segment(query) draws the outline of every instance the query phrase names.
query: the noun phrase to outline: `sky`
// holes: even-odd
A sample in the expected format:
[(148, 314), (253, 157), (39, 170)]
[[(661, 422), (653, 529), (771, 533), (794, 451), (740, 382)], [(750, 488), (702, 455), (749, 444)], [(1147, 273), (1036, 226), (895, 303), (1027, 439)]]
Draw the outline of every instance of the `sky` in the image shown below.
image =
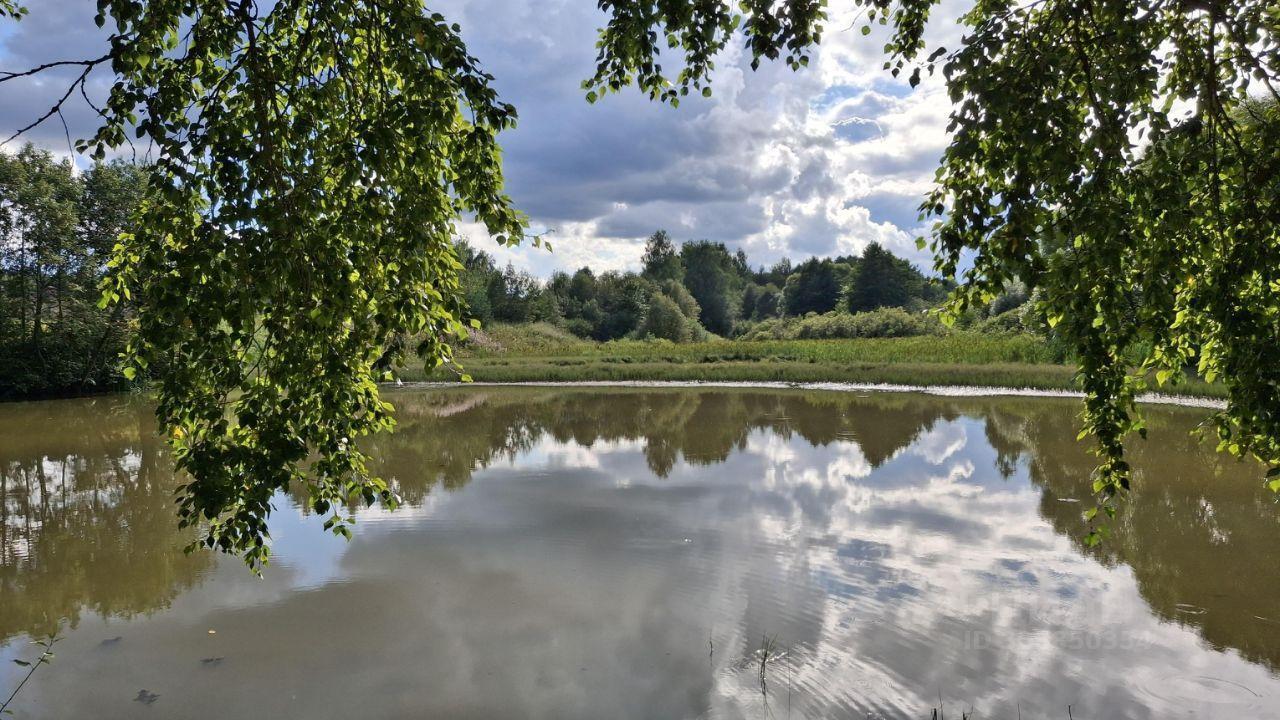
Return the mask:
[[(442, 0), (429, 6), (461, 25), (464, 41), (491, 74), (502, 98), (518, 107), (519, 125), (501, 136), (508, 192), (537, 232), (548, 232), (554, 253), (529, 247), (501, 248), (470, 222), (458, 226), (477, 246), (540, 277), (585, 266), (598, 272), (638, 268), (646, 237), (661, 227), (677, 241), (707, 239), (745, 250), (753, 265), (768, 265), (780, 259), (858, 254), (873, 241), (929, 270), (929, 252), (916, 249), (915, 239), (925, 231), (915, 211), (929, 187), (947, 140), (946, 125), (950, 105), (940, 78), (927, 78), (914, 90), (882, 69), (885, 35), (880, 28), (864, 37), (850, 3), (833, 3), (823, 42), (807, 68), (795, 73), (780, 63), (764, 63), (753, 73), (749, 55), (736, 40), (718, 59), (712, 98), (689, 97), (676, 108), (654, 103), (632, 88), (589, 105), (579, 84), (594, 71), (596, 31), (607, 20), (593, 0)], [(30, 15), (19, 23), (0, 23), (0, 70), (19, 70), (46, 61), (95, 57), (105, 52), (105, 33), (93, 24), (94, 0), (28, 0)], [(6, 137), (48, 109), (76, 74), (70, 69), (0, 85), (0, 129)], [(68, 140), (89, 136), (96, 126), (94, 111), (83, 102), (71, 102), (64, 113), (67, 127), (56, 117), (26, 136), (38, 145), (67, 155)], [(927, 33), (934, 43), (955, 46), (960, 0), (947, 0)], [(92, 77), (90, 96), (104, 97), (112, 78), (105, 72)]]

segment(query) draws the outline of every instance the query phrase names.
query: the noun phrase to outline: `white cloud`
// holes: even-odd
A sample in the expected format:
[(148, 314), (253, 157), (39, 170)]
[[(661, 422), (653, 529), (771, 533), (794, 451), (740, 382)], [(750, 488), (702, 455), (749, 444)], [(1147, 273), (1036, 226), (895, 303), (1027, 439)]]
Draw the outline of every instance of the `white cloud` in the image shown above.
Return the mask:
[[(535, 230), (552, 229), (553, 255), (524, 247), (511, 252), (485, 240), (473, 225), (461, 228), (484, 249), (544, 277), (554, 270), (589, 266), (598, 271), (636, 267), (647, 234), (665, 227), (679, 240), (707, 238), (745, 249), (754, 264), (768, 264), (781, 258), (858, 253), (870, 242), (879, 242), (927, 268), (927, 257), (915, 249), (916, 208), (931, 185), (933, 170), (947, 140), (945, 125), (950, 105), (938, 78), (927, 78), (916, 90), (881, 69), (885, 29), (878, 28), (867, 38), (858, 31), (853, 11), (834, 10), (823, 42), (807, 70), (795, 73), (778, 63), (766, 63), (753, 73), (741, 44), (735, 41), (718, 60), (713, 98), (690, 98), (678, 108), (657, 105), (631, 89), (589, 105), (578, 83), (593, 72), (595, 32), (606, 18), (593, 4), (571, 0), (449, 0), (432, 7), (461, 24), (470, 49), (495, 76), (498, 90), (520, 109), (520, 125), (503, 136), (508, 189), (516, 203), (530, 215)], [(0, 38), (0, 67), (54, 59), (47, 37), (57, 35), (58, 58), (101, 53), (103, 34), (92, 26), (93, 0), (48, 0), (33, 6), (31, 17)], [(22, 119), (44, 111), (52, 88), (0, 86), (0, 130), (16, 128)], [(88, 135), (95, 121), (88, 107), (67, 114), (73, 137)], [(31, 136), (48, 147), (66, 146), (59, 122)], [(947, 42), (957, 33), (954, 23), (938, 22), (929, 35)], [(947, 1), (934, 16), (955, 18), (962, 4)]]

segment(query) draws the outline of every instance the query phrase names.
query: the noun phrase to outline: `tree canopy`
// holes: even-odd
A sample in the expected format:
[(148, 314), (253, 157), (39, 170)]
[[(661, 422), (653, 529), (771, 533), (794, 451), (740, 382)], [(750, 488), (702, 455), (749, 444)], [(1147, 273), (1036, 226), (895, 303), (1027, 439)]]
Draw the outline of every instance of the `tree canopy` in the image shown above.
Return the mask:
[[(560, 326), (578, 336), (603, 341), (627, 338), (656, 338), (678, 342), (705, 339), (707, 331), (700, 320), (712, 319), (718, 334), (735, 337), (751, 332), (756, 322), (833, 312), (844, 298), (856, 298), (844, 303), (853, 312), (889, 307), (921, 312), (942, 302), (948, 284), (923, 275), (914, 266), (875, 243), (866, 248), (863, 257), (811, 258), (794, 266), (787, 258), (766, 269), (750, 270), (745, 251), (731, 252), (724, 243), (703, 240), (677, 244), (661, 229), (649, 238), (640, 271), (595, 273), (585, 266), (572, 275), (557, 271), (546, 284), (509, 266), (499, 269), (491, 256), (463, 242), (458, 245), (464, 268), (462, 275), (467, 315), (484, 323), (495, 321), (510, 323), (545, 322)], [(1026, 292), (1002, 297), (1000, 304), (1005, 311), (1027, 301)], [(785, 290), (767, 281), (779, 276)], [(855, 268), (865, 264), (871, 269), (860, 275)], [(715, 314), (703, 313), (704, 302)]]
[(677, 249), (665, 230), (658, 230), (648, 238), (643, 259), (643, 275), (647, 278), (657, 281), (682, 281), (684, 277), (684, 269)]
[[(396, 503), (385, 482), (368, 472), (357, 439), (391, 425), (391, 406), (378, 396), (376, 366), (397, 335), (416, 335), (430, 363), (449, 359), (448, 338), (462, 334), (458, 260), (453, 249), (454, 222), (463, 213), (477, 217), (500, 243), (518, 242), (525, 222), (503, 193), (497, 133), (515, 123), (515, 109), (501, 101), (458, 35), (459, 29), (415, 0), (383, 0), (379, 2), (98, 0), (98, 24), (112, 24), (110, 49), (103, 57), (83, 62), (86, 71), (105, 63), (116, 76), (96, 134), (79, 145), (97, 157), (125, 143), (128, 133), (148, 138), (154, 160), (146, 202), (115, 249), (108, 299), (137, 301), (139, 327), (130, 374), (150, 368), (158, 381), (158, 416), (188, 483), (181, 489), (179, 511), (184, 523), (206, 528), (203, 544), (242, 554), (253, 567), (267, 560), (267, 518), (273, 493), (298, 481), (306, 486), (314, 510), (331, 515), (327, 527), (346, 535), (350, 501)], [(403, 363), (403, 348), (390, 361)]]
[(700, 307), (700, 322), (711, 332), (724, 335), (729, 333), (740, 312), (739, 301), (734, 291), (742, 285), (735, 258), (723, 244), (706, 241), (696, 241), (682, 245), (680, 256), (686, 274), (685, 285)]
[(841, 292), (841, 288), (835, 265), (831, 260), (812, 258), (798, 265), (792, 274), (788, 276), (783, 287), (783, 303), (786, 313), (792, 315), (803, 315), (810, 312), (823, 313), (830, 311), (836, 306)]
[[(134, 299), (140, 327), (131, 373), (151, 368), (159, 383), (159, 417), (188, 482), (179, 500), (183, 522), (207, 526), (204, 544), (243, 554), (254, 566), (267, 560), (266, 520), (273, 492), (298, 481), (334, 531), (347, 534), (349, 500), (396, 502), (356, 448), (357, 438), (391, 425), (391, 407), (378, 396), (376, 368), (401, 335), (416, 335), (429, 363), (449, 360), (448, 338), (462, 334), (460, 268), (451, 240), (456, 218), (474, 214), (500, 243), (518, 242), (526, 225), (503, 192), (497, 134), (516, 120), (458, 36), (459, 28), (415, 1), (97, 0), (99, 23), (112, 25), (110, 49), (101, 57), (64, 63), (85, 68), (67, 96), (100, 64), (116, 75), (99, 132), (80, 145), (99, 158), (134, 134), (152, 142), (155, 163), (135, 227), (115, 248), (108, 300)], [(1280, 244), (1277, 237), (1280, 120), (1275, 105), (1250, 103), (1251, 91), (1278, 98), (1280, 10), (1269, 0), (1093, 0), (977, 1), (963, 17), (964, 37), (958, 48), (926, 48), (925, 31), (935, 0), (850, 0), (866, 21), (889, 27), (886, 69), (914, 83), (940, 69), (952, 99), (951, 142), (922, 211), (937, 220), (929, 239), (942, 275), (953, 276), (970, 256), (952, 311), (987, 302), (1016, 277), (1038, 290), (1043, 311), (1078, 351), (1086, 402), (1085, 427), (1096, 438), (1102, 462), (1095, 486), (1106, 500), (1128, 487), (1122, 439), (1142, 424), (1133, 401), (1148, 375), (1174, 382), (1189, 366), (1229, 386), (1228, 406), (1215, 418), (1224, 449), (1280, 464), (1280, 367), (1271, 361), (1280, 343)], [(717, 52), (739, 38), (754, 60), (779, 58), (798, 71), (824, 36), (825, 1), (598, 0), (609, 19), (600, 36), (598, 70), (585, 86), (588, 101), (631, 84), (672, 105), (689, 93), (709, 95)], [(740, 297), (692, 289), (708, 330), (732, 326)], [(710, 264), (731, 285), (745, 272), (745, 261), (686, 244), (683, 265)], [(1134, 346), (1148, 349), (1135, 372), (1122, 359)], [(21, 16), (14, 0), (0, 0), (0, 16)]]
[[(954, 314), (989, 301), (1014, 278), (1040, 289), (1041, 309), (1077, 352), (1086, 399), (1084, 421), (1102, 459), (1094, 485), (1108, 514), (1112, 497), (1128, 489), (1129, 468), (1122, 454), (1126, 434), (1143, 429), (1134, 396), (1149, 384), (1175, 381), (1190, 367), (1229, 386), (1227, 408), (1214, 417), (1221, 448), (1236, 454), (1251, 453), (1269, 465), (1272, 488), (1280, 490), (1280, 367), (1270, 360), (1280, 349), (1280, 119), (1280, 8), (1266, 0), (1038, 0), (1026, 3), (978, 0), (961, 18), (964, 37), (956, 48), (928, 47), (925, 31), (936, 0), (849, 0), (863, 11), (865, 35), (874, 23), (888, 27), (885, 69), (918, 85), (923, 75), (941, 71), (952, 102), (949, 144), (921, 212), (936, 219), (929, 240), (942, 276), (955, 276), (966, 256), (973, 259), (951, 304)], [(827, 3), (813, 1), (725, 3), (600, 0), (610, 19), (600, 35), (597, 73), (585, 83), (588, 101), (633, 84), (652, 98), (674, 103), (692, 91), (710, 95), (716, 53), (740, 37), (757, 63), (777, 57), (799, 70), (823, 36)], [(1123, 359), (1135, 347), (1144, 348), (1142, 363), (1131, 369)]]
[(50, 153), (28, 145), (12, 155), (0, 154), (0, 368), (0, 398), (56, 396), (126, 388), (129, 384), (122, 375), (118, 358), (131, 334), (132, 308), (125, 302), (106, 309), (99, 304), (106, 261), (119, 233), (128, 228), (128, 217), (139, 201), (145, 180), (145, 168), (124, 162), (100, 163), (83, 173), (73, 173), (70, 161), (57, 162)]
[(905, 305), (914, 295), (919, 295), (924, 285), (923, 278), (905, 261), (894, 256), (877, 243), (872, 243), (865, 251), (844, 297), (850, 312), (868, 311), (882, 307), (897, 307)]

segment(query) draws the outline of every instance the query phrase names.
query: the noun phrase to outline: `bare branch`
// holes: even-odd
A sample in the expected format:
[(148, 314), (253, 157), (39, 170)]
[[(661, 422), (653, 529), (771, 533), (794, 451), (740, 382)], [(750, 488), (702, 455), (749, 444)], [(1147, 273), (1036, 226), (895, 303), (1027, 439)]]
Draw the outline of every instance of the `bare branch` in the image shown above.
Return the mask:
[(18, 72), (0, 71), (0, 83), (24, 77), (29, 77), (53, 68), (71, 66), (86, 67), (86, 76), (88, 71), (111, 58), (110, 52), (98, 58), (86, 60), (64, 61), (58, 61), (47, 63), (33, 67), (27, 70)]
[(77, 87), (83, 85), (96, 63), (87, 65), (78, 78), (72, 82), (60, 99), (46, 112), (31, 123), (17, 131), (0, 143), (0, 148), (29, 131), (33, 129), (60, 112), (62, 107)]

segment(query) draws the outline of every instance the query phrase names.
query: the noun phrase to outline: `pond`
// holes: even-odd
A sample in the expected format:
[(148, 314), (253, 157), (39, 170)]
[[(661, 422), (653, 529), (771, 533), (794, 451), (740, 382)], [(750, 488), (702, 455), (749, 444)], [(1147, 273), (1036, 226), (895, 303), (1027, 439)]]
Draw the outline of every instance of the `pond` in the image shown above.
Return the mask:
[(927, 717), (941, 703), (950, 717), (973, 707), (980, 718), (1068, 718), (1072, 718), (1280, 717), (1280, 512), (1257, 467), (1223, 458), (1188, 436), (1205, 410), (1150, 407), (1150, 440), (1134, 443), (1135, 488), (1102, 546), (1086, 549), (1081, 512), (1089, 506), (1091, 456), (1076, 438), (1077, 401), (729, 388), (465, 388), (396, 391), (400, 429), (368, 443), (379, 470), (406, 499), (399, 511), (363, 510), (351, 542), (321, 532), (322, 519), (281, 493), (272, 520), (275, 558), (260, 581), (234, 558), (184, 553), (171, 502), (175, 479), (144, 402), (127, 398), (0, 405), (0, 683), (7, 696), (24, 672), (9, 660), (34, 656), (29, 640), (56, 629), (66, 637), (14, 703), (18, 718), (762, 718)]

